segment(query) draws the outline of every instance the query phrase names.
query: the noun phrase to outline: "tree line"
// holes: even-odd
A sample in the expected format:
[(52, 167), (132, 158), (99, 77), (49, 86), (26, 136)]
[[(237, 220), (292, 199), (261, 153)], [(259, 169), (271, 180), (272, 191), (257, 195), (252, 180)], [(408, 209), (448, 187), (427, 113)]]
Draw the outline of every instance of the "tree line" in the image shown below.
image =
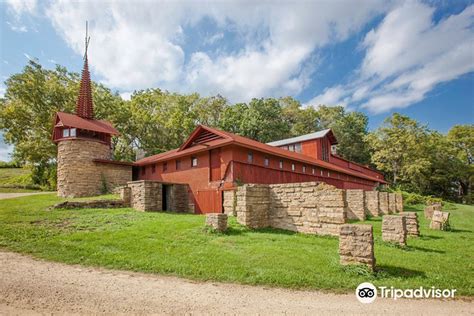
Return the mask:
[[(253, 99), (247, 103), (230, 104), (222, 95), (203, 97), (196, 93), (181, 94), (155, 89), (140, 90), (133, 93), (130, 101), (125, 100), (100, 83), (93, 82), (93, 95), (96, 118), (111, 121), (121, 135), (113, 138), (114, 159), (133, 161), (138, 150), (150, 155), (179, 147), (198, 123), (218, 128), (263, 142), (268, 142), (331, 128), (339, 142), (338, 155), (350, 160), (372, 166), (383, 172), (394, 187), (425, 195), (433, 195), (455, 201), (472, 202), (471, 189), (473, 178), (474, 125), (456, 125), (445, 136), (410, 118), (396, 113), (386, 119), (383, 125), (370, 133), (368, 129), (368, 117), (363, 113), (355, 111), (350, 112), (339, 106), (304, 107), (300, 102), (291, 97)], [(54, 188), (56, 179), (56, 147), (51, 140), (54, 113), (58, 111), (74, 112), (79, 87), (80, 75), (60, 66), (52, 70), (45, 69), (37, 61), (30, 61), (20, 73), (10, 76), (6, 81), (6, 92), (4, 98), (0, 99), (0, 126), (5, 142), (14, 145), (13, 160), (32, 169), (33, 179), (36, 183)]]

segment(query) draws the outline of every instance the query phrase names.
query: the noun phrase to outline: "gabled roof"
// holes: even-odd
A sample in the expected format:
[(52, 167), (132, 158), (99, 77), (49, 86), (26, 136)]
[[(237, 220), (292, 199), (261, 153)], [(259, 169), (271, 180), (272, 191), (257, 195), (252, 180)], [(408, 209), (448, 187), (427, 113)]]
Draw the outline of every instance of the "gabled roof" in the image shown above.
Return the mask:
[(327, 135), (331, 142), (331, 144), (336, 144), (338, 143), (331, 129), (326, 129), (324, 130), (323, 130), (312, 133), (299, 136), (285, 139), (271, 142), (267, 143), (268, 145), (275, 146), (279, 147), (280, 146), (306, 141), (325, 137)]
[[(135, 164), (140, 166), (175, 159), (226, 145), (234, 144), (251, 149), (258, 150), (265, 153), (325, 168), (333, 171), (337, 171), (346, 174), (374, 181), (385, 183), (383, 179), (370, 176), (364, 174), (353, 170), (349, 170), (342, 167), (295, 152), (292, 152), (284, 149), (259, 142), (242, 136), (201, 125), (199, 125), (180, 148), (152, 156), (136, 161)], [(221, 137), (202, 143), (193, 143), (193, 139), (204, 132), (214, 134)]]
[(60, 126), (77, 128), (92, 131), (114, 135), (119, 135), (119, 132), (114, 128), (110, 122), (102, 120), (86, 119), (73, 114), (62, 112), (56, 112), (55, 127), (60, 127)]

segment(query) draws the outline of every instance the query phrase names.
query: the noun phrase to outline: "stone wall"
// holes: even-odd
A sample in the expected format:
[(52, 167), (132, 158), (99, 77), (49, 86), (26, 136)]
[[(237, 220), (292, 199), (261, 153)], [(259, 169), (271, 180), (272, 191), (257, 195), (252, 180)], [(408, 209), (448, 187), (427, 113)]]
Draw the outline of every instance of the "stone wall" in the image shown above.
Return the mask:
[(447, 230), (449, 227), (449, 218), (450, 214), (451, 213), (447, 212), (438, 211), (437, 210), (433, 212), (433, 215), (430, 223), (430, 227), (431, 229), (440, 230)]
[(138, 181), (132, 181), (127, 183), (127, 185), (131, 190), (131, 207), (137, 210), (142, 211), (162, 211), (162, 183), (156, 181), (140, 180)]
[(210, 214), (206, 214), (206, 226), (208, 226), (220, 232), (225, 232), (227, 229), (227, 221), (228, 217), (227, 214), (216, 213), (212, 213)]
[(353, 264), (363, 264), (368, 266), (372, 271), (375, 266), (373, 230), (371, 225), (356, 225), (346, 224), (341, 226), (339, 237), (339, 246), (340, 262), (342, 265)]
[(261, 228), (270, 226), (269, 220), (270, 198), (269, 191), (270, 189), (268, 185), (246, 184), (237, 188), (236, 197), (236, 205), (235, 210), (238, 222), (243, 225), (253, 228)]
[(131, 188), (127, 186), (123, 186), (119, 188), (119, 194), (122, 201), (124, 201), (124, 204), (130, 206), (131, 206)]
[(171, 211), (180, 212), (192, 212), (195, 210), (189, 208), (189, 186), (185, 184), (170, 184), (170, 191), (171, 189), (170, 196), (169, 207)]
[(419, 229), (418, 216), (416, 212), (405, 212), (400, 214), (400, 215), (405, 217), (407, 233), (407, 235), (414, 236), (419, 236)]
[(395, 193), (396, 204), (396, 208), (397, 212), (403, 212), (403, 197), (401, 193)]
[(402, 246), (406, 245), (407, 228), (406, 227), (406, 220), (404, 216), (392, 215), (384, 215), (382, 221), (382, 238), (384, 241), (398, 244)]
[(57, 194), (61, 197), (77, 197), (101, 195), (104, 181), (107, 183), (107, 189), (111, 190), (116, 186), (123, 185), (132, 179), (132, 167), (124, 165), (117, 165), (98, 163), (94, 163), (94, 159), (111, 159), (111, 150), (109, 145), (99, 142), (79, 139), (63, 140), (58, 143), (57, 168)]
[(95, 208), (105, 209), (112, 208), (120, 208), (127, 207), (123, 200), (91, 200), (87, 201), (67, 201), (56, 204), (51, 208), (56, 209), (66, 209)]
[(389, 199), (388, 192), (379, 192), (379, 209), (381, 214), (389, 214)]
[(227, 191), (223, 191), (223, 211), (225, 214), (232, 215), (236, 216), (236, 200), (235, 202), (236, 196), (236, 191), (234, 190), (225, 190)]
[(425, 207), (424, 211), (424, 215), (426, 219), (431, 219), (433, 215), (434, 211), (441, 211), (442, 209), (442, 205), (440, 204), (432, 204), (434, 205), (429, 205)]
[(347, 212), (347, 218), (353, 220), (366, 220), (365, 208), (366, 210), (365, 201), (365, 190), (346, 190)]
[(368, 214), (375, 217), (380, 215), (379, 200), (379, 192), (377, 191), (366, 191), (365, 194), (365, 203)]
[(394, 193), (388, 193), (388, 202), (389, 200), (388, 207), (388, 212), (391, 214), (393, 214), (397, 212), (396, 198), (396, 194)]

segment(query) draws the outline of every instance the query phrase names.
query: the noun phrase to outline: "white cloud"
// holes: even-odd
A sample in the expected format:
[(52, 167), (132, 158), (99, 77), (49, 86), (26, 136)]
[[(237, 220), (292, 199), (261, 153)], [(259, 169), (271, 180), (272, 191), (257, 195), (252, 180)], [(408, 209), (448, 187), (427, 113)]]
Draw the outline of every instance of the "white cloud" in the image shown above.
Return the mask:
[(357, 103), (373, 113), (380, 113), (396, 108), (403, 108), (423, 100), (430, 91), (437, 85), (457, 78), (474, 70), (473, 46), (474, 34), (472, 23), (474, 16), (474, 5), (469, 6), (460, 13), (443, 19), (436, 23), (433, 20), (434, 9), (425, 4), (414, 2), (405, 2), (388, 13), (378, 27), (368, 32), (362, 44), (366, 52), (364, 59), (358, 72), (355, 81), (342, 87), (338, 84), (339, 98), (347, 100), (351, 103)]
[(24, 25), (17, 25), (10, 22), (6, 22), (10, 29), (16, 32), (18, 32), (23, 33), (28, 31), (27, 27)]
[[(204, 4), (190, 1), (168, 2), (143, 2), (137, 3), (121, 1), (74, 2), (52, 1), (46, 12), (56, 30), (79, 55), (83, 53), (84, 26), (79, 22), (89, 20), (91, 33), (90, 62), (92, 70), (103, 77), (105, 83), (115, 88), (128, 90), (156, 87), (184, 92), (197, 91), (203, 94), (220, 93), (227, 96), (233, 101), (245, 101), (252, 97), (275, 96), (298, 93), (308, 85), (311, 73), (306, 69), (314, 69), (313, 60), (317, 50), (327, 44), (343, 40), (358, 30), (374, 16), (382, 11), (385, 5), (375, 0), (352, 2), (299, 2), (274, 4), (267, 2), (257, 4), (246, 1), (208, 2)], [(224, 31), (232, 33), (238, 43), (235, 50), (197, 51), (185, 51), (186, 40), (200, 32), (194, 32), (203, 19), (209, 19), (217, 26), (213, 36), (202, 38), (202, 42), (219, 41)]]
[(18, 16), (24, 14), (34, 14), (36, 10), (37, 6), (37, 0), (6, 0), (6, 2), (14, 13), (14, 14)]
[(347, 105), (347, 94), (342, 86), (335, 86), (330, 88), (326, 88), (323, 93), (319, 95), (307, 102), (307, 105), (317, 106), (322, 105), (334, 106), (339, 105), (346, 107)]
[(127, 101), (131, 100), (131, 95), (132, 97), (133, 92), (122, 92), (124, 93), (120, 93), (120, 95), (122, 99)]

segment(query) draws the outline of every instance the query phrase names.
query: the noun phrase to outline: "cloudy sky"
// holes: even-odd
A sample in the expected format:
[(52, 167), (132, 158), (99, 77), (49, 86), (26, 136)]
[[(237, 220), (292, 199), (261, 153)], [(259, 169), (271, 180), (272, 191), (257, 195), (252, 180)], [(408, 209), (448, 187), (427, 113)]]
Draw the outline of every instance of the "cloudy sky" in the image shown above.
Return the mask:
[[(294, 96), (307, 106), (315, 106), (319, 104), (342, 105), (351, 110), (363, 111), (370, 116), (370, 127), (375, 128), (389, 115), (395, 111), (409, 115), (445, 133), (453, 124), (474, 123), (474, 1), (376, 1), (364, 0), (328, 1), (121, 1), (62, 1), (8, 0), (0, 2), (1, 22), (0, 74), (2, 82), (12, 74), (21, 71), (29, 58), (37, 58), (46, 68), (61, 64), (74, 71), (81, 71), (85, 23), (89, 20), (91, 40), (89, 58), (93, 79), (103, 83), (127, 98), (133, 90), (154, 87), (187, 93), (196, 91), (204, 95), (222, 94), (232, 102), (247, 101), (254, 97)], [(0, 160), (4, 159), (10, 150), (0, 139)], [(0, 96), (6, 87), (1, 83)]]

